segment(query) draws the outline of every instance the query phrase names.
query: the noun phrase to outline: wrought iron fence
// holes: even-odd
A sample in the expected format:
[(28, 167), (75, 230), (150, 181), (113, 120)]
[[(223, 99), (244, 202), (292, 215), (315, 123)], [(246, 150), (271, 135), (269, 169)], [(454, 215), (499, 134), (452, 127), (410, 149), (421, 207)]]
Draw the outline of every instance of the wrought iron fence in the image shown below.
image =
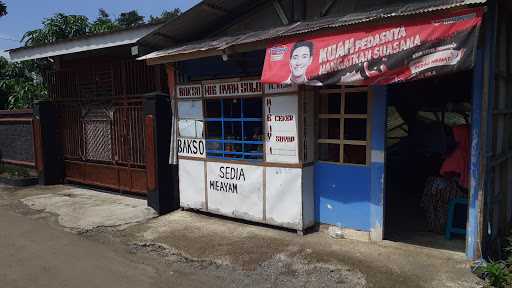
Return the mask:
[(96, 162), (114, 165), (132, 167), (143, 167), (145, 163), (145, 146), (143, 116), (143, 103), (141, 98), (127, 101), (102, 101), (102, 103), (95, 103), (89, 102), (85, 103), (77, 102), (59, 103), (58, 115), (59, 119), (59, 135), (64, 159), (69, 160), (89, 162)]

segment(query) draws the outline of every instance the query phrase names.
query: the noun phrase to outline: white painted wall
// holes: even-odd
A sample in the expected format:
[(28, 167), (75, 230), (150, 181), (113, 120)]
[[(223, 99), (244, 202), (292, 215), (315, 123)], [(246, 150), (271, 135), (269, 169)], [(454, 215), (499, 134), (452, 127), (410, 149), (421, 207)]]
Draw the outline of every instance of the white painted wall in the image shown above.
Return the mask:
[(196, 209), (206, 209), (205, 188), (205, 170), (204, 168), (205, 162), (199, 161), (185, 160), (181, 159), (179, 162), (179, 180), (180, 202), (181, 207)]
[(224, 215), (248, 220), (259, 221), (263, 221), (263, 167), (256, 166), (209, 162), (207, 165), (207, 177), (208, 211)]
[(302, 215), (302, 189), (301, 185), (302, 173), (302, 169), (266, 167), (266, 215), (267, 223), (286, 227), (299, 230), (303, 230)]

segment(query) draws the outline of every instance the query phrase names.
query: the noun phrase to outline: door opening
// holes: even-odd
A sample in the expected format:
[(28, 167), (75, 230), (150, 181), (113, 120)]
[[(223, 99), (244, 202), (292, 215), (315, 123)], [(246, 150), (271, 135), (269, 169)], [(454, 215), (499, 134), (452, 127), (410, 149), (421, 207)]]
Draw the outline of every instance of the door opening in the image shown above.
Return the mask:
[[(468, 199), (469, 166), (471, 119), (471, 92), (472, 75), (470, 71), (446, 76), (389, 86), (387, 112), (386, 143), (386, 174), (384, 239), (441, 249), (465, 252), (465, 238), (462, 233), (466, 226), (468, 209), (464, 201)], [(447, 238), (446, 227), (451, 222), (454, 231)], [(451, 204), (455, 208), (450, 212)]]

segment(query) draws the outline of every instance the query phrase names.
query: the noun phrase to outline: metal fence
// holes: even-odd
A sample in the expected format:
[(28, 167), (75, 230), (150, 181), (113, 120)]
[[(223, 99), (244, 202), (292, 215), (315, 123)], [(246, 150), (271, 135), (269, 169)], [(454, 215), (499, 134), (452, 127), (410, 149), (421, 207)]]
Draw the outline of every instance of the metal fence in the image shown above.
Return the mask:
[(143, 104), (142, 99), (133, 99), (129, 101), (116, 101), (99, 103), (89, 102), (85, 104), (80, 102), (60, 103), (58, 111), (59, 135), (63, 153), (64, 159), (78, 161), (99, 163), (120, 166), (144, 168), (145, 162), (145, 146), (143, 116)]

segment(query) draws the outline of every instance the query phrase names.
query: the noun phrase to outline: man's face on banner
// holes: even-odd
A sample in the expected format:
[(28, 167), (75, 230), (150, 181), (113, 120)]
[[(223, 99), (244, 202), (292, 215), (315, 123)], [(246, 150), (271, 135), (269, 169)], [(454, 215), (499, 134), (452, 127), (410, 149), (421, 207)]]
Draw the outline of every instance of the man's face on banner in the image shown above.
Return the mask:
[(303, 46), (296, 48), (293, 52), (290, 61), (290, 68), (292, 73), (294, 77), (298, 78), (304, 76), (305, 76), (307, 69), (312, 62), (312, 60), (311, 53), (309, 48), (305, 46)]

